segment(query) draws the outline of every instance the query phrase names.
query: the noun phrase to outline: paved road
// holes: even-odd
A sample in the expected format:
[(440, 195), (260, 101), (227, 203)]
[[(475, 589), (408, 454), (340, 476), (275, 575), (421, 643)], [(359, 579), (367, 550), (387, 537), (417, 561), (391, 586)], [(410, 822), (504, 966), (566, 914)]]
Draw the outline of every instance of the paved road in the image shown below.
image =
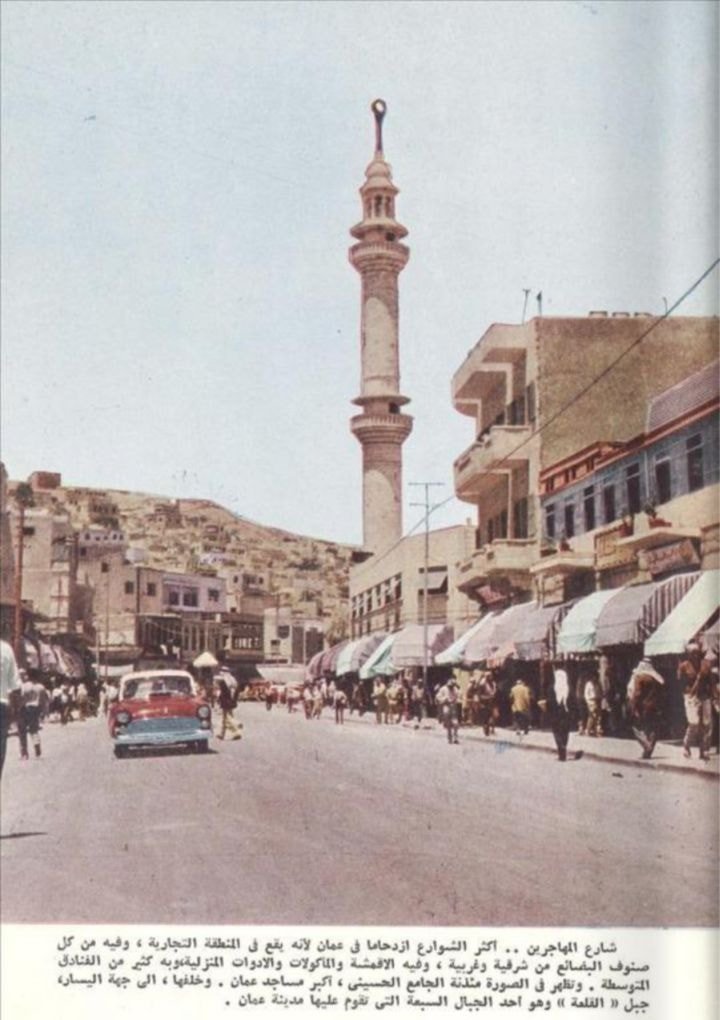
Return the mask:
[(450, 747), (439, 732), (349, 722), (343, 727), (249, 704), (242, 708), (246, 738), (234, 743), (213, 742), (213, 754), (159, 753), (115, 761), (103, 720), (44, 727), (44, 758), (20, 764), (13, 739), (2, 783), (2, 919), (7, 922), (512, 925), (717, 926), (717, 784), (703, 779), (585, 760), (562, 765), (544, 753), (468, 741)]

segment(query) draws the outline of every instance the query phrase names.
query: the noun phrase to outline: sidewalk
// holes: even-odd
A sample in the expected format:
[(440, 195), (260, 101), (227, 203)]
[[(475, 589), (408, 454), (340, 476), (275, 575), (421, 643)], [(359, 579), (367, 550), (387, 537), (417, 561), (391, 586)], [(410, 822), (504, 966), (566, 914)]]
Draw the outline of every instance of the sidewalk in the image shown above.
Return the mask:
[[(680, 742), (658, 742), (650, 760), (641, 759), (641, 748), (635, 739), (622, 739), (611, 737), (590, 737), (571, 732), (568, 745), (568, 760), (580, 751), (583, 758), (603, 761), (614, 764), (663, 771), (668, 771), (699, 775), (718, 780), (720, 776), (720, 758), (715, 750), (710, 754), (710, 760), (706, 762), (699, 759), (697, 747), (692, 748), (692, 758), (685, 758)], [(460, 741), (493, 742), (498, 752), (513, 749), (531, 750), (556, 755), (555, 743), (551, 731), (531, 730), (527, 735), (517, 736), (512, 729), (498, 727), (494, 735), (486, 737), (479, 727), (461, 726), (459, 734)], [(426, 719), (420, 731), (446, 740), (445, 730), (433, 719)], [(345, 724), (359, 723), (376, 725), (374, 714), (369, 712), (362, 716), (345, 714)], [(412, 723), (403, 722), (395, 725), (405, 729), (413, 729)]]

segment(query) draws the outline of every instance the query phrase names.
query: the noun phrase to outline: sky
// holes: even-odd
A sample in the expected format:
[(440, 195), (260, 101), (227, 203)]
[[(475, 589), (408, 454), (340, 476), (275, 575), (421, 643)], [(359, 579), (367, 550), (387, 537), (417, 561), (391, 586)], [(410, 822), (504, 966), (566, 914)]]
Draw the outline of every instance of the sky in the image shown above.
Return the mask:
[[(452, 463), (473, 440), (473, 423), (452, 409), (451, 376), (492, 322), (521, 322), (525, 287), (530, 289), (529, 318), (541, 290), (545, 315), (585, 315), (591, 309), (664, 312), (718, 256), (717, 5), (703, 2), (384, 2), (61, 2), (5, 2), (2, 12), (2, 457), (12, 479), (40, 470), (61, 471), (64, 483), (215, 500), (247, 518), (317, 537), (361, 543), (361, 448), (348, 429), (360, 383), (360, 279), (347, 260), (350, 227), (362, 217), (358, 192), (374, 147), (371, 100), (385, 99), (384, 147), (398, 187), (397, 217), (409, 230), (410, 261), (400, 278), (401, 391), (410, 397), (415, 430), (404, 446), (404, 522), (408, 531), (422, 519), (412, 482), (435, 481), (433, 527), (465, 521), (472, 509), (453, 498)], [(684, 302), (678, 314), (717, 314), (717, 271)]]

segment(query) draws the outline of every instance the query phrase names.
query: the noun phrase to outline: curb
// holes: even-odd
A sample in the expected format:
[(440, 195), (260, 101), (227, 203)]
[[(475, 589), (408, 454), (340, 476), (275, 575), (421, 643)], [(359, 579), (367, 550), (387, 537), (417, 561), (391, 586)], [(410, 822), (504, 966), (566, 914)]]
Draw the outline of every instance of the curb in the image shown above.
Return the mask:
[[(594, 750), (587, 750), (583, 748), (575, 748), (568, 751), (569, 761), (574, 753), (581, 751), (582, 758), (630, 768), (650, 769), (652, 771), (691, 775), (717, 781), (720, 780), (720, 773), (716, 770), (710, 770), (690, 764), (678, 764), (642, 758), (630, 759), (611, 754), (601, 754)], [(506, 749), (519, 749), (549, 754), (557, 756), (556, 747), (533, 744), (500, 736), (494, 738), (470, 732), (461, 727), (460, 733), (466, 739), (479, 743), (486, 743), (496, 745), (504, 744)], [(345, 722), (361, 723), (363, 720), (359, 717), (346, 716)], [(435, 732), (436, 728), (425, 728), (426, 732)], [(424, 728), (420, 727), (418, 732), (422, 732)], [(400, 728), (406, 728), (403, 723)]]

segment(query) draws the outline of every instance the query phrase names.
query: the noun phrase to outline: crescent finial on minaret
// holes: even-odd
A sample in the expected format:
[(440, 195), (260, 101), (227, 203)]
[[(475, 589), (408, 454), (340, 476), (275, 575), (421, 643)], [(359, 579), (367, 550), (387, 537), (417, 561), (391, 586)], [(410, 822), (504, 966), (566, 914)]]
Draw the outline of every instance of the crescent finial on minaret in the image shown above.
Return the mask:
[(375, 147), (376, 153), (383, 154), (382, 131), (382, 124), (387, 108), (385, 101), (381, 99), (375, 99), (370, 106), (375, 118), (376, 128), (376, 143)]

